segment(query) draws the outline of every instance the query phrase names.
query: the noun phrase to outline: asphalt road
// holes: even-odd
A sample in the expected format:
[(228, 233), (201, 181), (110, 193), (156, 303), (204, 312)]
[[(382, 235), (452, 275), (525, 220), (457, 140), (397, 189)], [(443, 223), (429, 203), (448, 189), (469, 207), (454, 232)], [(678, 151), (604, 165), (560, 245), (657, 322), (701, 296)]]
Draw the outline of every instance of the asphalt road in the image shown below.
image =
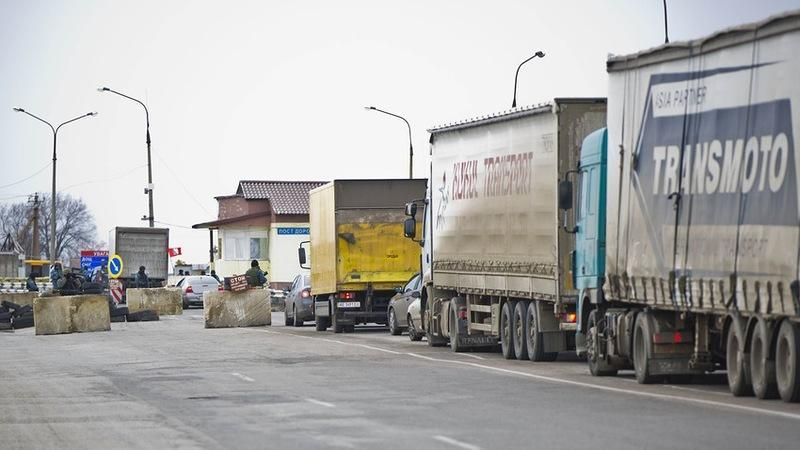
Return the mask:
[(383, 448), (486, 449), (513, 448), (709, 448), (732, 449), (798, 448), (800, 440), (800, 405), (730, 396), (723, 376), (703, 377), (690, 385), (637, 385), (631, 374), (610, 378), (592, 378), (583, 363), (568, 355), (555, 363), (504, 361), (498, 353), (454, 354), (447, 348), (430, 348), (425, 342), (411, 343), (406, 336), (391, 336), (382, 328), (358, 328), (354, 334), (317, 333), (312, 325), (301, 328), (283, 327), (283, 314), (273, 313), (273, 327), (238, 329), (203, 329), (202, 310), (191, 310), (180, 316), (147, 323), (113, 323), (111, 332), (35, 337), (32, 329), (0, 334), (0, 448)]

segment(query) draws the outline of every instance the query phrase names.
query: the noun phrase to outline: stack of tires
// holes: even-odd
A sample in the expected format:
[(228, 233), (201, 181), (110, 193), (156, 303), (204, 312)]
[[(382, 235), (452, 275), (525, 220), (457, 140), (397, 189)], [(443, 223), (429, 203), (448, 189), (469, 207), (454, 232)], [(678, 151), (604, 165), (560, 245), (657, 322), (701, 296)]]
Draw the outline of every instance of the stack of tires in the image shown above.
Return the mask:
[(129, 312), (128, 306), (118, 305), (109, 298), (109, 307), (111, 322), (135, 322), (154, 321), (158, 321), (159, 317), (157, 311), (153, 310), (144, 310), (133, 312)]
[(17, 329), (27, 328), (34, 326), (34, 317), (33, 308), (28, 305), (22, 306), (12, 302), (4, 301), (0, 305), (0, 330)]

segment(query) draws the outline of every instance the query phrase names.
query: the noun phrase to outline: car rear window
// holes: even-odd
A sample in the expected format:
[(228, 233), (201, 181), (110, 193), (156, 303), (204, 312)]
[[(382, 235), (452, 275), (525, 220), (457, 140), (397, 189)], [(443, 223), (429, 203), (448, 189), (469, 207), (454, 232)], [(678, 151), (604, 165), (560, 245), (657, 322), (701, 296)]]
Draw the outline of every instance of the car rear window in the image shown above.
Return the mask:
[(200, 277), (195, 277), (188, 279), (188, 283), (191, 285), (210, 284), (215, 285), (219, 284), (216, 279), (210, 276), (198, 276)]

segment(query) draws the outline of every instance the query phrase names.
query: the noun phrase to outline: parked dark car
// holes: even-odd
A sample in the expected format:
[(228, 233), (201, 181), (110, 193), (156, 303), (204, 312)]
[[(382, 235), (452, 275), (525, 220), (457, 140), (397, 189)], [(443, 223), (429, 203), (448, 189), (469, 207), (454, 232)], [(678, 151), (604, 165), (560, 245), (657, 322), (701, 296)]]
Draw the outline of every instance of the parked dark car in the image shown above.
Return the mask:
[(313, 300), (311, 296), (311, 279), (309, 274), (301, 274), (296, 276), (288, 293), (285, 298), (285, 326), (293, 325), (297, 327), (302, 326), (304, 321), (314, 321), (314, 309)]
[(197, 276), (187, 276), (180, 280), (175, 286), (181, 288), (183, 308), (186, 309), (193, 305), (203, 306), (203, 293), (209, 291), (215, 291), (220, 289), (220, 283), (213, 277), (206, 275), (201, 275)]
[(400, 335), (408, 326), (407, 319), (408, 307), (415, 299), (420, 297), (420, 274), (416, 273), (402, 288), (398, 288), (398, 293), (393, 296), (390, 300), (387, 312), (387, 321), (391, 335)]

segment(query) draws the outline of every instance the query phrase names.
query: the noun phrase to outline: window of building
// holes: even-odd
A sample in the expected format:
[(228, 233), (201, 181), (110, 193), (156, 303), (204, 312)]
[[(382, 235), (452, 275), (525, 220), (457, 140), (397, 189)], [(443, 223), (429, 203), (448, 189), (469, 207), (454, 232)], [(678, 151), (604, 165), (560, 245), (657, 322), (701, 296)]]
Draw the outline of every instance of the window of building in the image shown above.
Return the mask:
[(267, 231), (226, 230), (224, 233), (223, 244), (223, 259), (228, 260), (250, 260), (255, 259), (264, 260), (268, 259), (268, 244)]

